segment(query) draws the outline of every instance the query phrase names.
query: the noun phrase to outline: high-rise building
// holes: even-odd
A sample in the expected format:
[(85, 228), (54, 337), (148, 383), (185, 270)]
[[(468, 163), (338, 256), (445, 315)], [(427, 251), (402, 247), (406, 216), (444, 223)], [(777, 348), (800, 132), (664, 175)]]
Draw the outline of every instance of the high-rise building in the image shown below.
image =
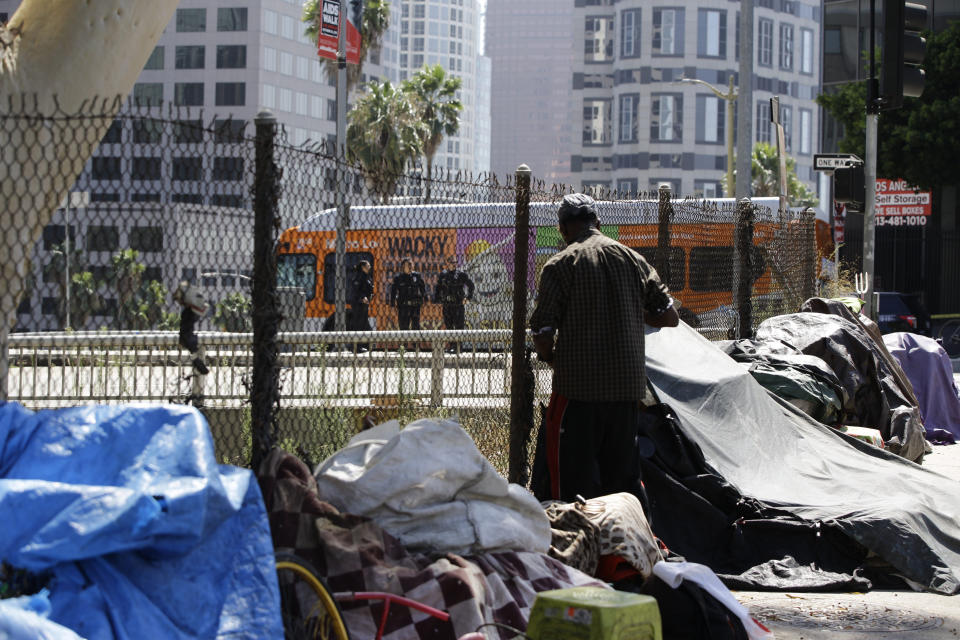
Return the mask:
[(570, 179), (570, 157), (575, 127), (570, 118), (572, 100), (570, 71), (574, 62), (574, 20), (568, 3), (556, 0), (488, 0), (486, 18), (486, 51), (492, 62), (491, 113), (491, 170), (498, 175), (512, 173), (522, 162), (529, 166), (534, 177), (553, 183), (567, 183)]
[[(701, 80), (726, 95), (732, 75), (735, 87), (739, 81), (739, 5), (725, 0), (682, 1), (661, 6), (637, 0), (566, 0), (566, 9), (560, 12), (557, 2), (543, 3), (546, 11), (570, 17), (567, 31), (533, 11), (526, 12), (498, 0), (490, 0), (488, 46), (494, 58), (494, 163), (509, 144), (497, 133), (514, 125), (501, 124), (504, 120), (545, 117), (545, 111), (564, 109), (565, 104), (528, 105), (543, 92), (517, 85), (501, 94), (501, 83), (512, 82), (529, 56), (553, 47), (561, 61), (543, 75), (567, 72), (565, 87), (570, 96), (566, 115), (575, 133), (564, 151), (551, 157), (551, 163), (566, 155), (575, 188), (604, 187), (626, 191), (647, 190), (667, 181), (679, 195), (722, 196), (721, 182), (726, 166), (726, 110), (732, 105), (701, 84), (681, 82), (682, 78)], [(759, 0), (754, 7), (753, 104), (751, 108), (754, 141), (776, 143), (771, 132), (769, 98), (779, 95), (787, 152), (796, 160), (798, 177), (812, 187), (817, 181), (811, 166), (819, 119), (815, 98), (820, 88), (820, 3), (800, 0)], [(552, 33), (547, 43), (517, 37), (515, 43), (499, 42), (494, 23), (524, 34)], [(573, 43), (573, 64), (565, 63), (569, 42)], [(495, 11), (503, 11), (503, 20), (494, 17)], [(522, 3), (523, 9), (540, 3)]]
[(474, 174), (489, 171), (489, 138), (482, 133), (489, 130), (489, 109), (483, 109), (489, 89), (489, 74), (483, 73), (488, 62), (483, 60), (480, 4), (478, 0), (391, 0), (392, 29), (399, 25), (399, 57), (397, 62), (398, 78), (402, 81), (412, 76), (424, 66), (441, 65), (448, 74), (463, 79), (459, 97), (463, 106), (458, 133), (446, 138), (434, 158), (433, 166), (450, 170), (463, 170)]

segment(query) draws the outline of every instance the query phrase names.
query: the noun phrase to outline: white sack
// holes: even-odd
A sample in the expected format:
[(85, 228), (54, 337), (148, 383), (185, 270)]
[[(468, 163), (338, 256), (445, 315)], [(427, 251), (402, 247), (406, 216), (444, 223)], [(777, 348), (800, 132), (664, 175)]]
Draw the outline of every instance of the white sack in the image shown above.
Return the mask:
[(551, 538), (549, 520), (535, 497), (523, 487), (508, 483), (479, 451), (471, 438), (456, 421), (422, 419), (411, 423), (401, 430), (397, 421), (390, 421), (356, 435), (346, 446), (319, 465), (315, 471), (320, 497), (346, 512), (368, 517), (400, 540), (408, 549), (465, 554), (511, 550), (547, 552)]

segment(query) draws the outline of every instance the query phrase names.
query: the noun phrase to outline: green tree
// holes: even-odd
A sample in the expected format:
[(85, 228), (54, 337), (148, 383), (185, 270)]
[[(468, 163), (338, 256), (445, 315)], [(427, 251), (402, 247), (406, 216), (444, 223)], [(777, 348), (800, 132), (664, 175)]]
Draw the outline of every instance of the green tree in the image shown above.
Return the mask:
[(234, 292), (226, 296), (216, 304), (213, 322), (225, 332), (252, 332), (251, 300), (242, 293)]
[(159, 325), (170, 327), (173, 321), (169, 316), (174, 315), (165, 311), (168, 290), (162, 283), (154, 281), (143, 282), (145, 267), (139, 260), (139, 252), (133, 249), (125, 249), (112, 256), (109, 281), (117, 293), (117, 310), (115, 323), (118, 330), (143, 330), (155, 328)]
[[(351, 90), (362, 77), (362, 66), (370, 51), (380, 51), (382, 38), (389, 25), (390, 11), (388, 0), (349, 0), (350, 11), (356, 11), (362, 2), (363, 12), (359, 27), (361, 42), (359, 54), (360, 64), (347, 66), (347, 90)], [(313, 43), (317, 42), (319, 32), (321, 0), (308, 0), (303, 6), (302, 20), (306, 25), (304, 31)], [(335, 79), (337, 71), (336, 60), (321, 58), (320, 61), (330, 79)]]
[[(751, 189), (754, 197), (779, 197), (779, 157), (775, 146), (761, 142), (754, 145), (751, 163)], [(787, 180), (787, 197), (788, 205), (794, 207), (814, 207), (819, 203), (815, 193), (799, 180), (796, 174), (796, 161), (791, 157), (787, 156), (786, 160)], [(729, 193), (729, 185), (724, 184), (724, 188)], [(734, 183), (736, 180), (736, 169), (733, 173)]]
[(463, 106), (457, 95), (462, 85), (462, 78), (447, 76), (443, 68), (439, 64), (432, 67), (424, 67), (402, 85), (404, 92), (408, 94), (424, 125), (421, 131), (421, 143), (427, 166), (426, 202), (430, 202), (431, 182), (433, 175), (433, 159), (444, 137), (456, 134), (459, 129), (459, 119)]
[[(101, 301), (97, 293), (100, 283), (95, 281), (92, 273), (87, 269), (83, 252), (75, 246), (70, 247), (70, 319), (72, 327), (82, 327), (93, 312), (100, 309)], [(45, 280), (54, 282), (58, 289), (57, 318), (59, 326), (66, 328), (67, 274), (67, 256), (64, 244), (56, 244), (51, 248), (50, 261), (43, 266), (43, 276)]]
[[(927, 47), (923, 65), (926, 75), (924, 91), (920, 98), (905, 98), (902, 108), (881, 112), (878, 124), (878, 177), (901, 178), (921, 189), (931, 189), (957, 183), (957, 149), (960, 145), (960, 22), (955, 21), (937, 34), (927, 34)], [(865, 157), (865, 109), (866, 87), (864, 82), (844, 84), (836, 93), (819, 95), (817, 102), (843, 126), (844, 135), (838, 145), (840, 151)]]
[(349, 161), (359, 163), (364, 171), (368, 186), (386, 203), (395, 194), (397, 183), (409, 164), (422, 154), (421, 133), (423, 124), (406, 94), (396, 88), (388, 81), (382, 83), (373, 79), (368, 85), (368, 92), (359, 99), (348, 115), (349, 125), (347, 131), (347, 157)]

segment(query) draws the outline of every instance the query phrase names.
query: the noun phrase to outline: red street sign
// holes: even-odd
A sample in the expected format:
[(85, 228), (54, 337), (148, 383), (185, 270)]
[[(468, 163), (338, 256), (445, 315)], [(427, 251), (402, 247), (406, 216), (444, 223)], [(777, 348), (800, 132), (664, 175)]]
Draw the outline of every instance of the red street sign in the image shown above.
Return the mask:
[[(320, 57), (336, 60), (337, 56), (341, 0), (322, 0), (320, 20), (320, 27), (318, 31), (318, 53)], [(359, 64), (360, 60), (359, 54), (361, 39), (357, 26), (352, 23), (348, 12), (346, 16), (346, 54), (347, 62), (353, 64)]]
[(931, 192), (917, 191), (902, 179), (894, 180), (880, 178), (876, 179), (876, 194), (875, 205), (876, 225), (881, 226), (925, 226), (931, 213)]

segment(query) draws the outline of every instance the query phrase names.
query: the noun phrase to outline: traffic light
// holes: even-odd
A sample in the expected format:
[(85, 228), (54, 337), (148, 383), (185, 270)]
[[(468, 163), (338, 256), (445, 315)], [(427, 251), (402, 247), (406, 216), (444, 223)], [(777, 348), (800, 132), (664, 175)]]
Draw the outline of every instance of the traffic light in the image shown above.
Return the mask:
[(834, 200), (839, 203), (844, 203), (850, 212), (863, 212), (866, 199), (865, 190), (865, 177), (863, 164), (847, 168), (839, 168), (834, 171)]
[(919, 32), (927, 27), (927, 8), (923, 5), (901, 0), (883, 0), (883, 32), (881, 74), (881, 87), (882, 109), (892, 109), (902, 106), (903, 97), (918, 97), (922, 94), (924, 86), (924, 71), (920, 67), (925, 54), (926, 42)]

